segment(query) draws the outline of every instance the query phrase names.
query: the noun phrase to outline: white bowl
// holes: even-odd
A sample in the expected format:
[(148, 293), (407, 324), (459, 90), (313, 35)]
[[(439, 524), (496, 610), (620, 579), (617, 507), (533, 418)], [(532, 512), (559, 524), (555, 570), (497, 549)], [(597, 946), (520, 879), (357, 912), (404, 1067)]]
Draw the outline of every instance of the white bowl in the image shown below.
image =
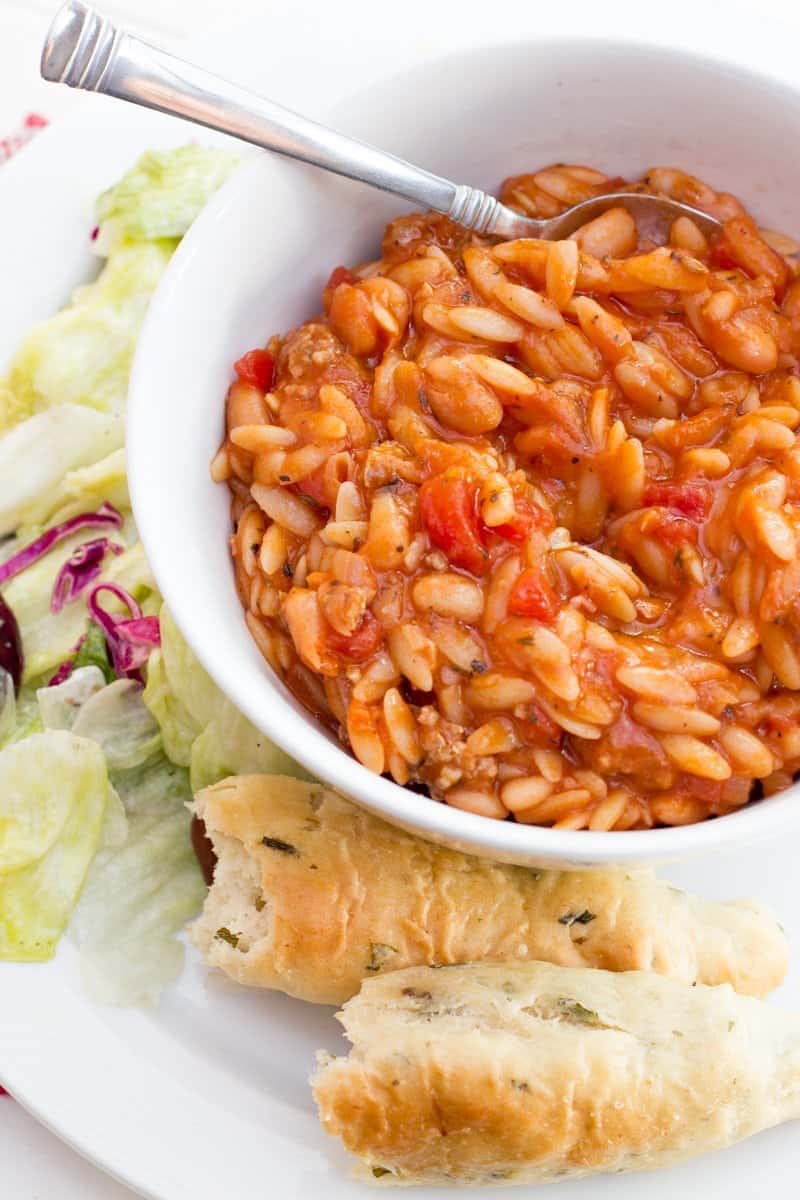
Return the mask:
[[(129, 469), (136, 519), (160, 588), (187, 640), (216, 682), (254, 723), (316, 775), (380, 816), (428, 838), (504, 861), (582, 867), (680, 858), (775, 833), (797, 820), (800, 803), (796, 787), (720, 819), (686, 827), (619, 833), (571, 832), (491, 820), (434, 803), (366, 770), (316, 724), (265, 665), (246, 628), (231, 576), (227, 490), (210, 482), (208, 465), (221, 439), (224, 396), (235, 357), (275, 332), (285, 332), (320, 310), (321, 285), (334, 265), (374, 258), (385, 222), (405, 208), (396, 199), (273, 156), (257, 155), (217, 196), (186, 237), (154, 299), (139, 344), (130, 390)], [(553, 161), (579, 161), (632, 177), (653, 165), (679, 165), (742, 197), (765, 224), (797, 234), (800, 157), (786, 151), (800, 140), (800, 92), (740, 67), (672, 49), (573, 38), (489, 47), (426, 63), (341, 105), (330, 119), (343, 129), (459, 181), (495, 189), (503, 177)]]

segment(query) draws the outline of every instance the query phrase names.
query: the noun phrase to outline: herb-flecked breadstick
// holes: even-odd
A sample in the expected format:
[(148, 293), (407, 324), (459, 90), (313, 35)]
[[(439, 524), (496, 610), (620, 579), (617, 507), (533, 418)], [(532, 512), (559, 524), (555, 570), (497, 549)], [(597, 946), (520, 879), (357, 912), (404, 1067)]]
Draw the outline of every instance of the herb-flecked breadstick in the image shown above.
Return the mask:
[(526, 963), (409, 969), (369, 981), (339, 1015), (353, 1048), (347, 1058), (323, 1059), (313, 1087), (324, 1127), (366, 1162), (367, 1177), (380, 1183), (540, 1182), (589, 1173), (663, 1167), (705, 1151), (725, 1147), (760, 1130), (800, 1116), (800, 1017), (723, 987), (693, 987), (646, 972), (617, 973)]
[(562, 965), (652, 971), (686, 982), (729, 983), (739, 992), (761, 996), (780, 983), (787, 969), (787, 943), (772, 913), (750, 901), (720, 903), (691, 896), (655, 878), (651, 871), (536, 871), (469, 856), (421, 840), (383, 822), (322, 786), (279, 776), (242, 776), (222, 781), (197, 795), (194, 811), (204, 820), (218, 857), (214, 882), (192, 937), (207, 959), (240, 983), (278, 989), (311, 1002), (339, 1004), (355, 994), (365, 978), (412, 965), (488, 961), (512, 962), (537, 959)]

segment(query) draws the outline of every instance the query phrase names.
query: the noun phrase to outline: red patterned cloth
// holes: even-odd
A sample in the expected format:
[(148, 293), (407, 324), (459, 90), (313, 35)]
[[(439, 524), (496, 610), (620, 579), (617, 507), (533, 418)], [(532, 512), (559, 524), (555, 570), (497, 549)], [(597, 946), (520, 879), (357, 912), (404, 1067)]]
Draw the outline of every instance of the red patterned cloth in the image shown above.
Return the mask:
[(42, 128), (48, 124), (47, 118), (37, 113), (31, 113), (26, 116), (20, 128), (9, 136), (0, 139), (0, 166), (20, 149)]

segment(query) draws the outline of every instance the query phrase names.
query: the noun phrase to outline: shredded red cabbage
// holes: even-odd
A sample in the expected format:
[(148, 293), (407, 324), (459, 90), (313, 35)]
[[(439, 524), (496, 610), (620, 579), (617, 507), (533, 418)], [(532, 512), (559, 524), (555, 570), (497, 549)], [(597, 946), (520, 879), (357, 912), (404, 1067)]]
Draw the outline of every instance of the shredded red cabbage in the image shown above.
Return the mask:
[[(66, 681), (72, 674), (74, 667), (74, 658), (69, 658), (63, 661), (50, 680), (47, 686), (50, 687), (56, 686)], [(73, 649), (73, 653), (77, 653), (85, 639), (85, 634), (78, 642)]]
[(18, 625), (13, 612), (0, 594), (0, 666), (6, 670), (13, 680), (15, 691), (19, 690), (24, 664), (22, 646)]
[[(142, 612), (140, 605), (130, 593), (120, 585), (109, 581), (105, 581), (95, 586), (87, 598), (87, 605), (93, 620), (108, 632), (112, 631), (117, 622), (124, 620), (141, 618)], [(107, 591), (118, 599), (123, 606), (128, 609), (130, 615), (127, 619), (120, 614), (112, 614), (100, 605), (97, 598), (103, 591)]]
[(14, 577), (49, 552), (54, 545), (83, 528), (120, 528), (123, 523), (122, 515), (109, 503), (103, 502), (95, 512), (86, 513), (70, 518), (48, 530), (5, 562), (0, 565), (0, 585)]
[(60, 568), (54, 584), (51, 600), (51, 610), (56, 613), (79, 596), (87, 587), (95, 581), (101, 572), (103, 559), (107, 553), (120, 554), (124, 552), (124, 547), (104, 537), (91, 540), (78, 546)]
[[(161, 644), (159, 620), (154, 616), (144, 616), (140, 607), (133, 596), (118, 584), (101, 582), (95, 585), (87, 596), (87, 604), (92, 620), (104, 631), (113, 667), (117, 675), (135, 675), (146, 663), (152, 650)], [(129, 616), (119, 613), (111, 613), (100, 604), (99, 596), (105, 591), (116, 597), (128, 611)]]

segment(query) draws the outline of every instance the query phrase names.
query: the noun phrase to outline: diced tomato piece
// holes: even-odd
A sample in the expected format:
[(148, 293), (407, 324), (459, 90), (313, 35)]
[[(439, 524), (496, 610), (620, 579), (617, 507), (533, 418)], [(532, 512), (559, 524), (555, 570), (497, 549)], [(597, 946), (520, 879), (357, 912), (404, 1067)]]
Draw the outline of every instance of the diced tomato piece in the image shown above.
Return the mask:
[(367, 610), (358, 626), (352, 634), (344, 635), (330, 627), (327, 636), (328, 645), (333, 653), (355, 662), (363, 662), (374, 654), (383, 639), (384, 634), (383, 627), (371, 611)]
[(370, 409), (370, 403), (372, 396), (372, 386), (368, 379), (361, 378), (358, 381), (351, 397), (363, 415), (369, 415)]
[[(718, 803), (723, 787), (722, 783), (695, 776), (687, 775), (683, 781), (685, 794), (710, 804)], [(750, 787), (750, 781), (746, 780), (746, 786)]]
[(255, 349), (248, 352), (235, 362), (234, 369), (240, 380), (256, 387), (263, 392), (269, 391), (273, 385), (275, 364), (273, 356), (266, 349)]
[(326, 490), (324, 473), (326, 464), (323, 464), (293, 487), (294, 491), (324, 508), (329, 508), (329, 500), (326, 494)]
[(341, 264), (333, 269), (325, 286), (325, 290), (333, 289), (341, 283), (346, 282), (352, 284), (357, 281), (357, 276), (348, 268)]
[(539, 568), (531, 567), (523, 571), (515, 583), (509, 596), (508, 609), (511, 614), (530, 618), (547, 623), (552, 622), (558, 613), (559, 601), (551, 586)]
[(707, 487), (695, 484), (679, 484), (664, 483), (650, 485), (645, 491), (643, 501), (646, 506), (665, 507), (681, 514), (694, 521), (702, 521), (707, 517), (711, 506), (711, 494)]
[(776, 733), (781, 736), (793, 729), (797, 727), (797, 718), (795, 713), (778, 710), (771, 711), (763, 717), (762, 726), (757, 732), (767, 735), (771, 733)]
[(525, 744), (548, 748), (558, 747), (561, 743), (563, 731), (548, 715), (545, 711), (534, 702), (525, 706), (528, 712), (527, 719), (515, 719), (515, 727), (520, 737)]
[(709, 262), (712, 268), (723, 270), (727, 270), (738, 269), (739, 265), (734, 258), (730, 247), (725, 237), (724, 233), (720, 233), (713, 241), (710, 249), (709, 258)]
[(476, 485), (462, 478), (436, 475), (423, 483), (419, 490), (419, 498), (421, 518), (433, 543), (444, 552), (450, 563), (478, 575), (486, 571), (489, 560), (482, 538), (478, 510)]
[(339, 387), (344, 391), (358, 408), (362, 414), (369, 415), (369, 409), (372, 392), (372, 387), (368, 379), (359, 373), (355, 364), (355, 360), (348, 356), (334, 362), (321, 379), (320, 383), (329, 383)]
[[(676, 799), (689, 798), (693, 800), (698, 800), (712, 807), (719, 805), (722, 791), (722, 785), (719, 781), (715, 781), (690, 775), (681, 776), (671, 792)], [(750, 781), (746, 780), (745, 785), (749, 789)]]
[(661, 515), (660, 519), (647, 529), (647, 533), (658, 541), (667, 549), (673, 551), (677, 550), (686, 543), (696, 544), (698, 527), (684, 517), (665, 512)]
[(625, 712), (621, 712), (612, 725), (608, 727), (600, 741), (592, 744), (597, 747), (596, 768), (610, 774), (617, 772), (636, 777), (644, 778), (667, 763), (666, 755), (661, 744), (653, 733), (629, 717)]
[(354, 284), (358, 281), (357, 277), (346, 267), (341, 265), (334, 268), (329, 276), (322, 293), (323, 305), (326, 312), (329, 312), (334, 291), (342, 283)]
[(516, 543), (523, 543), (533, 528), (549, 533), (555, 526), (555, 520), (548, 511), (526, 497), (516, 497), (515, 502), (515, 513), (512, 520), (499, 526), (495, 526), (491, 531), (506, 539)]

